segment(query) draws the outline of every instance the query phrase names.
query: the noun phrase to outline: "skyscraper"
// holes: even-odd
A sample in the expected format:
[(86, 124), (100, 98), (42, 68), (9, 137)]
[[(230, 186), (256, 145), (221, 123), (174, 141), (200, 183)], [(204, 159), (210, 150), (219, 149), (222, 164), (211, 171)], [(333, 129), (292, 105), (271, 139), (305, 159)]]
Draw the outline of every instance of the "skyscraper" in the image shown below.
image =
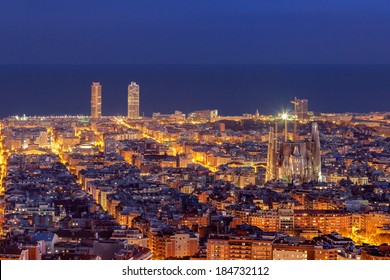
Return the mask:
[(94, 118), (100, 118), (102, 115), (102, 101), (101, 90), (101, 86), (100, 82), (93, 82), (91, 86), (91, 117)]
[(296, 111), (297, 117), (299, 121), (304, 121), (308, 120), (308, 100), (306, 99), (296, 99)]
[(140, 92), (139, 85), (135, 82), (132, 81), (130, 85), (128, 87), (128, 118), (133, 119), (138, 119), (139, 117), (139, 96)]

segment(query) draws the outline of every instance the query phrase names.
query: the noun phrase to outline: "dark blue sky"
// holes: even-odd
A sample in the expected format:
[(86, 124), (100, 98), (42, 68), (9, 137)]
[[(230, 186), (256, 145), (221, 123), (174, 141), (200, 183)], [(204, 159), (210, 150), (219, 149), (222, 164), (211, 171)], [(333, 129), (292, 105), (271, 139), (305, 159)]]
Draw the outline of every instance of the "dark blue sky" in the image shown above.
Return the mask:
[(235, 0), (137, 0), (82, 0), (78, 1), (62, 0), (0, 0), (0, 64), (112, 64), (200, 63), (221, 64), (315, 63), (340, 63), (367, 64), (390, 63), (390, 0)]

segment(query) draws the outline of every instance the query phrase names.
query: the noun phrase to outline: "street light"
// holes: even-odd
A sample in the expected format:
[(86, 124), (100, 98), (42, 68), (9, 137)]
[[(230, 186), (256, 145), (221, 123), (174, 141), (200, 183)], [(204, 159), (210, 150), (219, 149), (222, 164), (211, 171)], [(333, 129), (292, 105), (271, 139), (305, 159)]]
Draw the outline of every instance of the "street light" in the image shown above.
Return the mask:
[(281, 117), (284, 121), (285, 125), (284, 135), (285, 133), (285, 142), (287, 142), (287, 121), (289, 116), (287, 112), (283, 112), (281, 115)]

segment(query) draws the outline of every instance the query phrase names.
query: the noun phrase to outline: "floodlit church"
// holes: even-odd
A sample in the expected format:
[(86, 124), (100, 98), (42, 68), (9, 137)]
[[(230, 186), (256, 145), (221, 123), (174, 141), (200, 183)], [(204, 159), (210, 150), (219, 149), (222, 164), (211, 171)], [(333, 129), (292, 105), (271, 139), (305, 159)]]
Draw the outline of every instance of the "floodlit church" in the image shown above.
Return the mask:
[(270, 132), (268, 149), (266, 181), (280, 179), (295, 183), (296, 182), (303, 183), (301, 182), (319, 181), (321, 176), (321, 165), (320, 144), (318, 127), (318, 123), (313, 123), (311, 135), (303, 141), (278, 141), (278, 138), (275, 132), (271, 127)]

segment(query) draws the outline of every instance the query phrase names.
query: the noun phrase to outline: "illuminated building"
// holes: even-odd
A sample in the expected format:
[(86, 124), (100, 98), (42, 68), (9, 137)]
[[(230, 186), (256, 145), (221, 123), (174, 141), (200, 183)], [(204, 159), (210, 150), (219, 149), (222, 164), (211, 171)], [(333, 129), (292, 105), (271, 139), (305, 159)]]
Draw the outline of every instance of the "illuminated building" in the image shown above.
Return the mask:
[[(313, 123), (311, 136), (304, 141), (289, 141), (286, 139), (283, 141), (279, 141), (277, 133), (271, 127), (270, 129), (267, 162), (267, 173), (266, 180), (268, 181), (276, 179), (281, 179), (290, 182), (301, 182), (319, 181), (321, 176), (321, 165), (320, 144), (318, 127), (317, 123)], [(285, 135), (287, 131), (285, 127)]]
[(218, 117), (218, 110), (202, 110), (200, 111), (195, 111), (188, 114), (188, 118), (190, 121), (197, 122), (207, 122)]
[(215, 124), (216, 128), (219, 132), (225, 132), (225, 123), (221, 122), (219, 122)]
[(363, 231), (367, 234), (374, 234), (378, 233), (378, 230), (385, 225), (389, 225), (390, 223), (390, 213), (372, 212), (370, 213), (364, 213), (360, 214), (360, 222), (359, 229)]
[(116, 153), (116, 146), (117, 144), (115, 139), (110, 137), (104, 140), (104, 152), (107, 156), (107, 154), (112, 154)]
[(168, 120), (174, 122), (183, 122), (187, 116), (180, 111), (176, 110), (173, 114), (162, 114), (158, 112), (152, 114), (152, 119), (159, 120)]
[(249, 217), (249, 224), (258, 227), (264, 231), (282, 231), (288, 233), (292, 233), (303, 230), (306, 231), (320, 231), (324, 234), (329, 234), (333, 232), (339, 232), (347, 235), (351, 233), (352, 229), (352, 214), (340, 211), (322, 210), (300, 210), (280, 209), (277, 211), (261, 211)]
[[(356, 250), (353, 240), (349, 238), (344, 237), (336, 232), (332, 232), (331, 234), (322, 235), (314, 238), (313, 240), (316, 244), (315, 249), (315, 260), (334, 260), (350, 258), (354, 257), (354, 259), (359, 258), (358, 254), (358, 250)], [(348, 251), (343, 249), (348, 248)]]
[(154, 259), (180, 258), (194, 255), (198, 250), (198, 242), (199, 242), (197, 237), (187, 233), (168, 233), (161, 231), (148, 231), (149, 243), (149, 248), (153, 253)]
[(94, 118), (100, 118), (102, 115), (102, 88), (100, 82), (93, 82), (91, 86), (91, 117)]
[(22, 245), (22, 249), (27, 250), (28, 250), (28, 260), (41, 260), (42, 254), (42, 252), (45, 252), (44, 243), (44, 241), (37, 241), (39, 242), (34, 242), (23, 244)]
[(294, 230), (294, 211), (291, 209), (281, 209), (279, 210), (280, 218), (280, 230), (287, 233), (292, 233)]
[(384, 244), (378, 247), (370, 247), (362, 249), (361, 258), (363, 260), (390, 260), (390, 246), (386, 244)]
[(97, 201), (102, 207), (105, 211), (108, 211), (108, 203), (107, 196), (111, 194), (113, 194), (116, 192), (110, 187), (101, 187), (98, 192), (96, 192), (98, 195), (98, 199)]
[(331, 247), (329, 248), (325, 246), (315, 246), (314, 259), (317, 260), (338, 260), (338, 251), (340, 251), (340, 249)]
[(166, 258), (174, 257), (175, 258), (180, 258), (194, 255), (198, 250), (198, 238), (187, 233), (175, 233), (174, 235), (170, 236), (169, 240), (166, 240)]
[[(107, 203), (108, 213), (114, 217), (115, 219), (116, 217), (116, 207), (119, 206), (119, 205), (121, 201), (114, 196), (107, 196)], [(119, 220), (116, 221), (120, 224), (121, 221)]]
[(296, 111), (297, 117), (299, 121), (304, 121), (308, 120), (308, 100), (306, 99), (296, 99)]
[(139, 85), (135, 82), (131, 82), (131, 83), (128, 87), (128, 118), (133, 119), (138, 119), (140, 115), (139, 112), (139, 100), (140, 90)]
[(321, 231), (324, 234), (329, 234), (333, 232), (338, 232), (347, 235), (351, 233), (352, 229), (352, 214), (339, 211), (321, 210), (294, 210), (294, 229), (317, 230)]
[(272, 260), (272, 241), (242, 236), (236, 236), (214, 235), (209, 238), (207, 242), (207, 259), (210, 260)]
[(126, 228), (125, 227), (120, 229), (114, 230), (114, 231), (110, 239), (126, 239), (129, 245), (137, 245), (143, 247), (147, 247), (148, 245), (148, 240), (147, 236), (142, 233), (138, 229)]
[(273, 249), (272, 256), (273, 254), (273, 260), (314, 260), (314, 245), (308, 244), (299, 244), (279, 243), (274, 243), (272, 247)]
[(280, 215), (278, 211), (260, 211), (255, 214), (256, 215), (251, 215), (249, 218), (249, 223), (250, 225), (255, 226), (267, 232), (275, 232), (280, 231)]

